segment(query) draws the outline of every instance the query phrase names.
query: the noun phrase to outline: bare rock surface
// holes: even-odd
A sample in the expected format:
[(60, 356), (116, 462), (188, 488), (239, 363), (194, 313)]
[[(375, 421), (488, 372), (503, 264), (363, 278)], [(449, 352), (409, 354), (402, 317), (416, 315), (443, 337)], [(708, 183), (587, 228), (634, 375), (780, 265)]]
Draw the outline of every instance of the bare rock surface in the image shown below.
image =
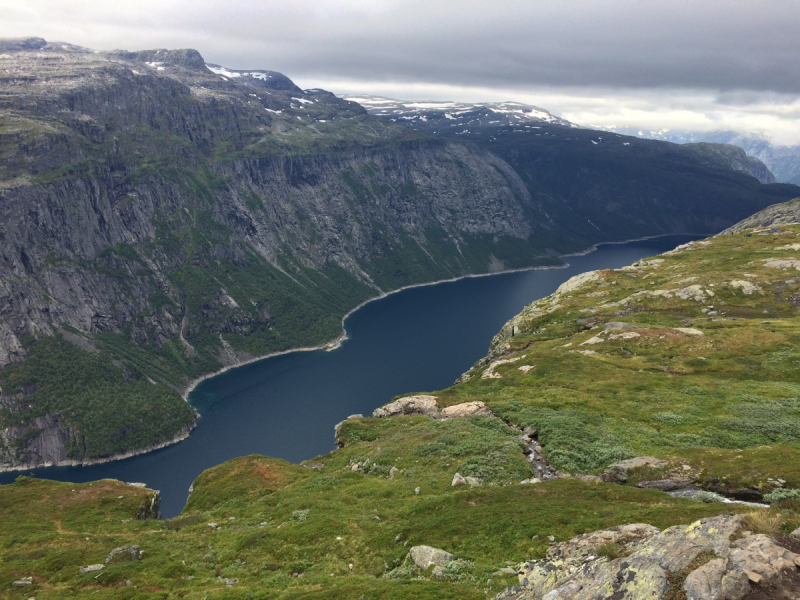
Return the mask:
[(445, 408), (441, 410), (441, 416), (445, 418), (453, 418), (477, 415), (494, 416), (491, 410), (481, 401), (473, 401), (445, 407)]
[(602, 473), (601, 478), (607, 482), (625, 484), (628, 479), (628, 470), (640, 467), (645, 467), (659, 468), (665, 466), (667, 462), (657, 458), (644, 456), (621, 461), (608, 466)]
[(436, 397), (431, 395), (416, 395), (402, 398), (375, 409), (372, 416), (378, 418), (408, 415), (421, 414), (433, 417), (440, 417), (440, 412), (436, 404)]
[[(646, 524), (625, 525), (579, 536), (549, 548), (546, 559), (524, 563), (518, 566), (520, 585), (508, 589), (496, 596), (496, 600), (602, 600), (662, 600), (669, 594), (676, 574), (690, 570), (681, 584), (687, 600), (741, 600), (753, 591), (753, 586), (768, 586), (775, 598), (788, 598), (800, 567), (800, 556), (781, 546), (770, 536), (746, 532), (743, 515), (731, 514), (699, 520), (687, 526), (674, 526), (663, 531)], [(598, 549), (609, 543), (618, 544), (625, 556), (611, 560), (595, 555)]]

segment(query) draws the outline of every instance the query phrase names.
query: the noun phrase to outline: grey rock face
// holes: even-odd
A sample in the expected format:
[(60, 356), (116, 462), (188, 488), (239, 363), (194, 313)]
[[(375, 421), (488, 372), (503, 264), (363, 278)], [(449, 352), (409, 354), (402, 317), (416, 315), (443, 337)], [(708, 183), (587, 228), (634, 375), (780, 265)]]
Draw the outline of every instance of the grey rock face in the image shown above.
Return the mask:
[[(155, 350), (175, 342), (189, 361), (195, 353), (191, 340), (205, 334), (222, 341), (218, 360), (225, 366), (243, 358), (224, 344), (223, 335), (249, 336), (270, 329), (276, 316), (268, 305), (257, 305), (221, 285), (189, 309), (185, 291), (172, 275), (181, 268), (209, 269), (223, 261), (237, 266), (253, 257), (279, 271), (288, 256), (296, 269), (338, 269), (380, 293), (375, 277), (388, 277), (374, 261), (398, 259), (406, 248), (423, 252), (430, 243), (445, 249), (429, 278), (450, 277), (487, 269), (496, 250), (486, 249), (484, 266), (466, 262), (460, 249), (480, 238), (525, 240), (553, 223), (509, 165), (486, 150), (457, 142), (431, 139), (365, 114), (364, 108), (321, 90), (302, 91), (282, 75), (266, 71), (214, 73), (195, 50), (96, 53), (79, 47), (29, 40), (0, 40), (5, 71), (3, 125), (14, 131), (0, 161), (0, 368), (27, 359), (22, 339), (78, 330), (68, 341), (95, 352), (92, 340), (99, 333), (127, 334), (129, 344)], [(76, 422), (54, 413), (0, 432), (0, 459), (9, 467), (63, 462), (69, 438), (80, 434)], [(191, 254), (182, 243), (167, 244), (197, 230), (210, 240), (203, 252)], [(15, 415), (23, 398), (0, 392), (0, 401)], [(12, 451), (10, 445), (24, 434), (29, 441), (20, 451)], [(392, 287), (418, 282), (398, 279), (380, 285)], [(153, 297), (170, 301), (156, 306)], [(181, 388), (185, 380), (167, 382)]]
[(155, 490), (150, 500), (147, 500), (140, 509), (137, 515), (137, 520), (161, 520), (162, 516), (160, 510), (160, 491)]
[(413, 546), (410, 550), (408, 555), (418, 568), (425, 570), (432, 565), (443, 566), (449, 562), (454, 560), (455, 556), (443, 550), (427, 546)]

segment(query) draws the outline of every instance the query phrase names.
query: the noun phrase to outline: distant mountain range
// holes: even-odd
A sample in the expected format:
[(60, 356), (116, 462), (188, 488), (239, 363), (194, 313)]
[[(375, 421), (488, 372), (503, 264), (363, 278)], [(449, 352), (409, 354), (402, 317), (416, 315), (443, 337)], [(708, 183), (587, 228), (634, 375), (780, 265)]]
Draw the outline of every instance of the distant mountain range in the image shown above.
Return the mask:
[(714, 131), (706, 132), (671, 130), (667, 129), (653, 130), (624, 127), (617, 128), (602, 128), (607, 131), (649, 139), (662, 140), (682, 144), (703, 142), (734, 145), (744, 149), (747, 154), (760, 160), (769, 167), (777, 182), (800, 184), (800, 146), (775, 146), (763, 135), (730, 131)]

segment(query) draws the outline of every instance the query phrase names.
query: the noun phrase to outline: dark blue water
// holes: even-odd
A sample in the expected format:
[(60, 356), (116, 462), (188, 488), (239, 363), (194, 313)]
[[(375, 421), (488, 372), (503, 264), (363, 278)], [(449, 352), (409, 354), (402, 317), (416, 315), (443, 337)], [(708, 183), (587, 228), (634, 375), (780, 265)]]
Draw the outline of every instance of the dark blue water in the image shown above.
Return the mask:
[[(650, 240), (603, 246), (590, 254), (568, 258), (569, 268), (519, 272), (467, 279), (405, 290), (364, 306), (345, 321), (349, 337), (338, 350), (294, 353), (271, 358), (226, 372), (199, 385), (189, 398), (202, 416), (189, 439), (167, 448), (121, 461), (86, 467), (53, 467), (33, 470), (37, 477), (76, 482), (110, 478), (131, 482), (145, 482), (150, 488), (162, 490), (162, 511), (166, 519), (177, 515), (184, 506), (190, 484), (201, 471), (235, 457), (256, 453), (299, 462), (334, 450), (334, 425), (352, 413), (368, 414), (398, 394), (438, 390), (450, 386), (456, 378), (487, 353), (489, 342), (503, 324), (525, 305), (552, 292), (569, 277), (591, 269), (618, 268), (700, 236), (669, 236)], [(0, 483), (11, 483), (20, 473), (2, 473)]]

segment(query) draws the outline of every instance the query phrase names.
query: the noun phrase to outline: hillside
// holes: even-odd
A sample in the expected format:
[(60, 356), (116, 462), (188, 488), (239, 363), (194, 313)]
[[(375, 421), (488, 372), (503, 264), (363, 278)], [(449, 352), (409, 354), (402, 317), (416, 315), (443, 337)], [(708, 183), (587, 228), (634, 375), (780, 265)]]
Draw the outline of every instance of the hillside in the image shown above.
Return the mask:
[(735, 147), (718, 144), (684, 146), (579, 127), (540, 108), (516, 103), (472, 104), (445, 102), (403, 102), (382, 98), (348, 96), (361, 104), (372, 114), (423, 133), (473, 142), (501, 157), (516, 171), (531, 195), (553, 219), (558, 229), (580, 237), (599, 240), (630, 239), (634, 230), (642, 236), (689, 231), (711, 233), (724, 228), (723, 220), (735, 221), (745, 217), (743, 213), (728, 216), (731, 209), (752, 204), (756, 197), (772, 196), (780, 202), (796, 194), (797, 187), (784, 185), (760, 185), (757, 181), (774, 182), (767, 167)]
[[(792, 597), (800, 541), (788, 534), (800, 525), (800, 408), (798, 404), (798, 359), (800, 270), (800, 224), (704, 239), (619, 270), (590, 272), (568, 280), (554, 295), (531, 304), (505, 325), (491, 343), (490, 353), (449, 389), (399, 398), (367, 417), (353, 416), (337, 427), (338, 450), (298, 465), (259, 456), (243, 457), (210, 469), (197, 478), (182, 516), (165, 522), (135, 520), (144, 492), (112, 482), (79, 485), (24, 478), (0, 490), (7, 521), (0, 531), (0, 590), (32, 578), (20, 594), (42, 598), (76, 597), (91, 591), (96, 597), (355, 598), (539, 598), (550, 589), (575, 599), (602, 584), (612, 586), (603, 598), (680, 598), (685, 586), (727, 580), (741, 599)], [(102, 563), (115, 547), (138, 545), (144, 558), (110, 563), (101, 570), (81, 574), (78, 567)], [(720, 496), (697, 494), (710, 490), (730, 497), (774, 503), (770, 510), (720, 502)], [(746, 519), (729, 517), (658, 531), (730, 513), (750, 513)], [(582, 534), (635, 523), (642, 524), (573, 539)], [(450, 556), (420, 551), (422, 545), (446, 551)], [(417, 567), (426, 555), (442, 565)]]
[(694, 156), (658, 144), (607, 149), (586, 138), (596, 133), (577, 130), (575, 140), (554, 139), (529, 147), (431, 135), (367, 114), (362, 107), (321, 90), (300, 90), (289, 78), (269, 70), (239, 71), (207, 63), (196, 50), (96, 51), (34, 38), (0, 42), (0, 391), (0, 469), (21, 469), (40, 464), (75, 464), (108, 459), (157, 447), (187, 436), (197, 417), (181, 396), (195, 377), (271, 352), (330, 343), (341, 334), (341, 317), (364, 300), (404, 286), (468, 274), (561, 263), (557, 256), (601, 242), (669, 232), (714, 232), (772, 203), (799, 195), (795, 188), (763, 185), (730, 169), (705, 166)]
[(733, 226), (723, 231), (719, 235), (733, 234), (740, 233), (748, 229), (770, 227), (789, 224), (800, 223), (800, 197), (790, 201), (773, 205), (745, 219)]

